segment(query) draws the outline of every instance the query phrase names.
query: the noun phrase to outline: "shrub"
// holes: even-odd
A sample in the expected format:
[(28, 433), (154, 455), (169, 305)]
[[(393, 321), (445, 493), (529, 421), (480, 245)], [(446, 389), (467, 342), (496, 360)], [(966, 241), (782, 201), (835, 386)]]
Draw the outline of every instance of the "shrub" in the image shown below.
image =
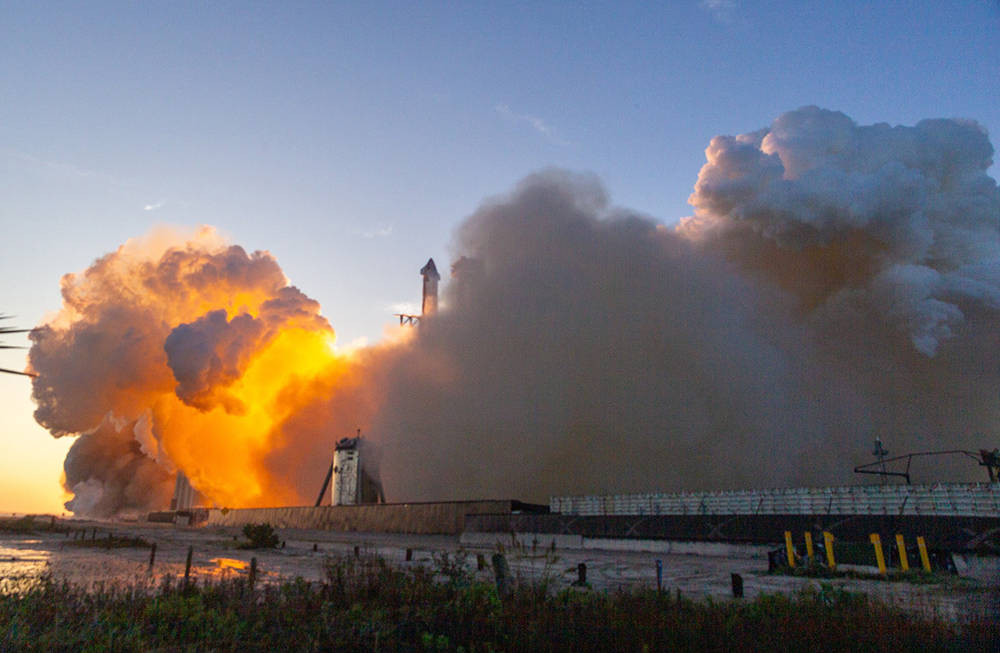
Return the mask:
[(263, 523), (261, 524), (248, 524), (243, 527), (243, 534), (250, 542), (243, 544), (243, 548), (251, 548), (255, 549), (266, 548), (274, 548), (278, 546), (280, 540), (277, 534), (269, 523)]

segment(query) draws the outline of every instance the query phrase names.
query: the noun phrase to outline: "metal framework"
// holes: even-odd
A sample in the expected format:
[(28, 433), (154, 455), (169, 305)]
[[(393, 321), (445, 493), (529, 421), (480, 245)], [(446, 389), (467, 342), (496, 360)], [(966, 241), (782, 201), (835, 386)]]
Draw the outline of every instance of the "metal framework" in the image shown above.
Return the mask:
[[(8, 327), (0, 327), (0, 335), (9, 334), (29, 333), (33, 329), (23, 329)], [(33, 373), (14, 370), (6, 368), (0, 368), (0, 373), (12, 374), (31, 377), (35, 377), (38, 375)], [(0, 343), (0, 349), (24, 349), (25, 347)], [(4, 314), (0, 314), (0, 320), (5, 320), (10, 319), (14, 316)]]
[[(985, 450), (975, 452), (964, 450), (941, 450), (933, 451), (916, 452), (888, 458), (879, 455), (879, 461), (856, 466), (853, 471), (859, 474), (865, 474), (878, 475), (884, 478), (889, 476), (905, 478), (907, 484), (911, 484), (910, 469), (913, 458), (949, 455), (963, 455), (976, 460), (979, 465), (987, 467), (990, 482), (997, 482), (997, 469), (1000, 463), (997, 449), (992, 452)], [(886, 469), (886, 464), (906, 460), (905, 466), (902, 471), (891, 471)]]
[(406, 325), (413, 326), (418, 326), (421, 316), (409, 314), (398, 313), (393, 315), (399, 318), (399, 322), (400, 326)]

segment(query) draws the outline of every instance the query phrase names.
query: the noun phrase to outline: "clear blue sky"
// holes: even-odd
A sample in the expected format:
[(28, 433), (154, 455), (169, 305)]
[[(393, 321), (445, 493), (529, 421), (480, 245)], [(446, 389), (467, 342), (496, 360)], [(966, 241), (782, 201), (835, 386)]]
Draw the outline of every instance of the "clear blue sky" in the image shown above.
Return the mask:
[[(527, 173), (551, 165), (598, 173), (616, 202), (670, 223), (691, 212), (686, 202), (712, 135), (758, 130), (783, 112), (809, 103), (844, 112), (860, 123), (912, 124), (927, 116), (976, 118), (994, 137), (1000, 132), (1000, 2), (668, 2), (593, 2), (83, 3), (5, 2), (0, 7), (0, 219), (3, 224), (0, 310), (18, 315), (19, 324), (30, 327), (59, 306), (59, 278), (158, 224), (215, 225), (238, 245), (272, 251), (293, 283), (319, 302), (342, 340), (377, 339), (397, 302), (419, 302), (419, 269), (430, 255), (447, 271), (451, 230), (485, 197), (504, 192)], [(33, 423), (26, 379), (0, 377), (0, 442), (6, 451), (33, 449), (3, 463), (50, 477), (63, 460)], [(19, 485), (0, 485), (0, 511), (18, 505)], [(22, 368), (21, 353), (3, 351), (0, 366)]]

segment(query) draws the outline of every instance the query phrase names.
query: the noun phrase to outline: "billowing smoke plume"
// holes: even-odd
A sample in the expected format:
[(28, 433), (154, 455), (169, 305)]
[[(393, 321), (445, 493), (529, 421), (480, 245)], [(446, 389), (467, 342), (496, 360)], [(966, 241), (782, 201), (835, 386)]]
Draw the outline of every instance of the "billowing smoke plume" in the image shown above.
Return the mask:
[[(993, 150), (982, 127), (968, 121), (934, 120), (913, 127), (857, 126), (845, 115), (809, 107), (780, 116), (771, 127), (751, 134), (713, 139), (691, 201), (697, 212), (675, 231), (610, 205), (597, 181), (556, 171), (531, 176), (508, 196), (488, 202), (457, 231), (456, 255), (465, 257), (449, 289), (448, 310), (422, 324), (416, 342), (398, 361), (375, 430), (386, 438), (385, 478), (390, 493), (410, 491), (421, 497), (510, 494), (539, 498), (555, 493), (857, 482), (851, 467), (870, 460), (871, 440), (880, 436), (894, 454), (927, 450), (992, 448), (1000, 437), (1000, 193), (987, 173)], [(982, 472), (962, 456), (912, 466), (915, 481), (979, 478)]]
[(205, 229), (189, 238), (163, 233), (129, 243), (99, 260), (81, 274), (63, 277), (63, 309), (50, 323), (33, 331), (29, 365), (39, 375), (34, 381), (37, 421), (57, 436), (80, 434), (65, 462), (65, 486), (77, 496), (67, 506), (77, 512), (102, 515), (164, 507), (176, 469), (184, 472), (199, 491), (220, 505), (257, 505), (299, 501), (295, 475), (272, 473), (267, 457), (297, 441), (283, 432), (282, 424), (322, 397), (309, 392), (326, 390), (350, 365), (332, 351), (333, 332), (316, 303), (289, 285), (273, 257), (261, 251), (248, 255), (242, 248), (225, 244), (212, 230)]
[(733, 137), (714, 137), (690, 201), (697, 215), (685, 223), (681, 231), (796, 295), (804, 311), (825, 314), (824, 320), (848, 310), (866, 314), (910, 338), (919, 351), (931, 357), (962, 323), (968, 310), (1000, 308), (1000, 243), (997, 238), (1000, 203), (996, 182), (984, 172), (992, 162), (993, 149), (984, 130), (973, 122), (950, 120), (924, 120), (914, 127), (858, 126), (842, 113), (808, 107), (780, 116), (769, 129)]
[[(771, 127), (751, 134), (713, 139), (691, 200), (697, 213), (679, 229), (703, 249), (723, 255), (751, 277), (787, 291), (796, 303), (798, 319), (809, 326), (823, 369), (845, 380), (826, 389), (828, 395), (847, 385), (859, 392), (865, 421), (848, 426), (894, 443), (894, 453), (918, 450), (993, 447), (998, 444), (1000, 421), (1000, 191), (986, 172), (994, 153), (984, 128), (968, 120), (925, 120), (913, 127), (859, 126), (842, 113), (808, 107), (780, 116)], [(946, 470), (924, 468), (923, 479), (947, 478)]]
[[(105, 514), (161, 504), (174, 470), (183, 470), (197, 489), (217, 505), (278, 505), (313, 501), (336, 439), (360, 427), (380, 444), (382, 481), (390, 501), (490, 496), (545, 500), (548, 494), (853, 482), (852, 466), (870, 460), (871, 441), (879, 435), (892, 452), (995, 447), (1000, 433), (1000, 191), (986, 172), (994, 152), (983, 129), (969, 121), (933, 120), (912, 127), (858, 126), (841, 113), (805, 108), (781, 116), (766, 130), (712, 140), (691, 201), (696, 213), (675, 229), (611, 204), (597, 178), (554, 170), (531, 175), (507, 195), (487, 201), (455, 232), (453, 274), (441, 310), (398, 339), (346, 356), (332, 350), (332, 332), (315, 303), (288, 284), (272, 257), (228, 246), (207, 232), (185, 241), (130, 243), (64, 282), (65, 307), (55, 320), (35, 333), (32, 352), (38, 420), (56, 435), (83, 433), (66, 461), (66, 486), (76, 494), (71, 509)], [(912, 469), (916, 480), (977, 478), (974, 464), (936, 464)]]

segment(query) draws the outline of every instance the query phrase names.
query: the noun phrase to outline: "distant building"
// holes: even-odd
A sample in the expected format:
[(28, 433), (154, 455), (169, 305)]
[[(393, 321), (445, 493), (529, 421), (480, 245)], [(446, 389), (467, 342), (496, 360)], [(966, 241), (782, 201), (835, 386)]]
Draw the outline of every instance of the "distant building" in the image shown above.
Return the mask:
[(171, 500), (170, 509), (178, 511), (189, 510), (200, 505), (201, 501), (201, 496), (191, 485), (186, 475), (182, 472), (178, 471), (175, 482), (175, 488), (173, 496)]

